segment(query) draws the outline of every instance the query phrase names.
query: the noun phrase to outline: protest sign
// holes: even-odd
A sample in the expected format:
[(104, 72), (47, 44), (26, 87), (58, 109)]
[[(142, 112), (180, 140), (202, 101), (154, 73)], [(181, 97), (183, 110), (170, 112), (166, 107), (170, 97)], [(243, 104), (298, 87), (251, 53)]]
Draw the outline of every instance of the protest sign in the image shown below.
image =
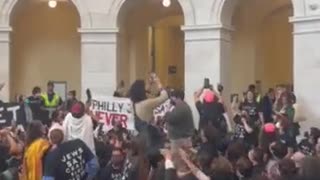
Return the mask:
[(24, 121), (25, 123), (25, 115), (23, 106), (19, 104), (15, 103), (1, 103), (0, 106), (0, 128), (12, 126), (12, 121), (16, 121), (18, 125), (19, 124), (23, 124)]
[(153, 115), (154, 113), (154, 118), (156, 121), (162, 119), (165, 115), (168, 111), (169, 112), (172, 106), (170, 102), (170, 100), (168, 100), (166, 101), (155, 109), (154, 110)]
[(121, 122), (122, 126), (127, 129), (130, 130), (135, 130), (134, 123), (134, 119), (133, 108), (131, 100), (127, 98), (104, 97), (94, 97), (91, 101), (91, 106), (90, 108), (93, 113), (99, 118), (100, 122), (102, 122), (105, 124), (106, 130), (110, 130), (113, 126), (115, 122)]

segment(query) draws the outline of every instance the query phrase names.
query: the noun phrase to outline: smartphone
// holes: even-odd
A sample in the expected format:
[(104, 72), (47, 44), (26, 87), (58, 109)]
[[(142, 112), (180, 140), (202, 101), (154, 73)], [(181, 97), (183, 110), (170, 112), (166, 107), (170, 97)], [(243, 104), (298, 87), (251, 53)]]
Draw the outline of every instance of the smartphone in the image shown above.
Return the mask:
[(204, 81), (204, 89), (206, 89), (210, 88), (210, 82), (209, 78), (205, 78)]

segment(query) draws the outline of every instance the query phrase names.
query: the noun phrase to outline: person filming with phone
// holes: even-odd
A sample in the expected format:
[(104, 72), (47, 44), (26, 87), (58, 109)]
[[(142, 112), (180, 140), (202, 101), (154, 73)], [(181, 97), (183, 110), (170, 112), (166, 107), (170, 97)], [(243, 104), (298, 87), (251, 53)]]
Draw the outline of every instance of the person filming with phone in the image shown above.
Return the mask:
[(204, 84), (203, 88), (196, 92), (194, 95), (195, 104), (200, 116), (199, 127), (199, 129), (203, 129), (209, 125), (221, 130), (222, 132), (226, 133), (227, 129), (227, 126), (226, 119), (224, 116), (225, 110), (223, 105), (219, 100), (219, 98), (218, 93), (214, 92), (214, 91), (208, 79), (207, 78), (204, 80)]
[[(169, 96), (166, 90), (162, 88), (162, 85), (159, 78), (154, 74), (156, 73), (151, 73), (147, 81), (141, 80), (136, 80), (132, 85), (129, 91), (129, 96), (133, 104), (134, 118), (135, 129), (138, 131), (139, 135), (146, 145), (147, 149), (147, 155), (151, 164), (155, 166), (158, 163), (153, 161), (157, 155), (159, 148), (162, 148), (163, 144), (162, 137), (160, 132), (154, 124), (153, 112), (155, 108), (156, 108), (168, 100)], [(151, 85), (155, 85), (155, 87), (160, 94), (156, 97), (152, 98), (147, 98), (147, 90)]]

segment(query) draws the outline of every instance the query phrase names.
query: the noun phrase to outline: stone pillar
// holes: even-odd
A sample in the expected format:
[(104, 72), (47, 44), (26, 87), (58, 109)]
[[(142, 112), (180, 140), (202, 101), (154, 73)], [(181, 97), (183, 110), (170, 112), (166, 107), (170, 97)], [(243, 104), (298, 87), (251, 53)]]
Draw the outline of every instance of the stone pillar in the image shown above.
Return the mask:
[(294, 87), (297, 98), (299, 104), (302, 105), (306, 115), (307, 115), (307, 121), (301, 124), (302, 128), (302, 132), (309, 129), (311, 126), (319, 127), (320, 123), (320, 98), (319, 94), (320, 90), (320, 51), (319, 47), (320, 37), (320, 16), (311, 16), (307, 17), (297, 17), (291, 18), (291, 21), (294, 25)]
[(116, 28), (104, 29), (99, 29), (90, 28), (86, 29), (80, 29), (79, 31), (81, 34), (81, 45), (82, 43), (81, 52), (81, 76), (82, 82), (81, 84), (82, 98), (84, 101), (86, 97), (85, 92), (87, 88), (90, 88), (93, 94), (93, 96), (97, 95), (112, 96), (114, 91), (116, 87), (116, 73), (117, 69), (116, 60), (116, 38), (118, 30)]
[(194, 26), (185, 26), (182, 28), (185, 33), (185, 85), (186, 99), (193, 108), (196, 126), (198, 126), (198, 113), (195, 108), (194, 105), (193, 95), (195, 91), (203, 87), (204, 78), (209, 78), (212, 85), (216, 88), (217, 84), (221, 83), (225, 86), (226, 90), (225, 94), (227, 94), (229, 83), (230, 82), (228, 72), (230, 48), (230, 31), (226, 28), (221, 26), (211, 25), (196, 25)]
[(0, 100), (5, 101), (9, 101), (10, 97), (10, 36), (11, 28), (9, 27), (0, 27), (0, 83), (5, 83), (5, 84), (4, 88), (0, 92)]

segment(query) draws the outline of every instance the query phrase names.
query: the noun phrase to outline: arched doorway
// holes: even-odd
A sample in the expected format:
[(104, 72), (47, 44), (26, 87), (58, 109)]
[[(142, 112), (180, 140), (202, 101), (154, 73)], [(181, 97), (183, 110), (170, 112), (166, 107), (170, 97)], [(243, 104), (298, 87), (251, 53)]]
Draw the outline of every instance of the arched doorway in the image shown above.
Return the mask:
[[(233, 7), (233, 9), (225, 5), (225, 11), (229, 11), (229, 13), (221, 13), (227, 16), (231, 14), (231, 24), (234, 29), (232, 35), (231, 58), (229, 69), (230, 75), (230, 88), (233, 93), (241, 93), (247, 89), (248, 84), (254, 84), (256, 83), (260, 85), (262, 93), (266, 92), (269, 88), (274, 87), (279, 84), (292, 85), (293, 83), (293, 26), (289, 21), (289, 17), (293, 16), (293, 7), (290, 0), (272, 1), (272, 2), (265, 0), (243, 0)], [(228, 17), (221, 17), (222, 19), (228, 19)]]
[(121, 8), (118, 17), (118, 22), (119, 30), (117, 42), (117, 78), (118, 82), (122, 80), (128, 85), (137, 79), (146, 79), (148, 72), (156, 72), (163, 82), (165, 86), (176, 88), (184, 88), (184, 34), (180, 27), (184, 24), (184, 18), (182, 10), (178, 1), (176, 0), (172, 0), (171, 6), (167, 7), (162, 6), (161, 1), (133, 0), (135, 1), (126, 1)]
[(59, 81), (66, 82), (68, 90), (76, 90), (80, 95), (81, 89), (81, 49), (80, 34), (76, 31), (80, 26), (80, 18), (77, 9), (71, 1), (59, 1), (56, 8), (50, 8), (45, 1), (18, 1), (15, 5), (13, 10), (10, 15), (10, 24), (12, 28), (11, 36), (10, 55), (10, 66), (11, 98), (16, 94), (30, 95), (33, 86), (39, 86), (45, 89), (47, 81)]

